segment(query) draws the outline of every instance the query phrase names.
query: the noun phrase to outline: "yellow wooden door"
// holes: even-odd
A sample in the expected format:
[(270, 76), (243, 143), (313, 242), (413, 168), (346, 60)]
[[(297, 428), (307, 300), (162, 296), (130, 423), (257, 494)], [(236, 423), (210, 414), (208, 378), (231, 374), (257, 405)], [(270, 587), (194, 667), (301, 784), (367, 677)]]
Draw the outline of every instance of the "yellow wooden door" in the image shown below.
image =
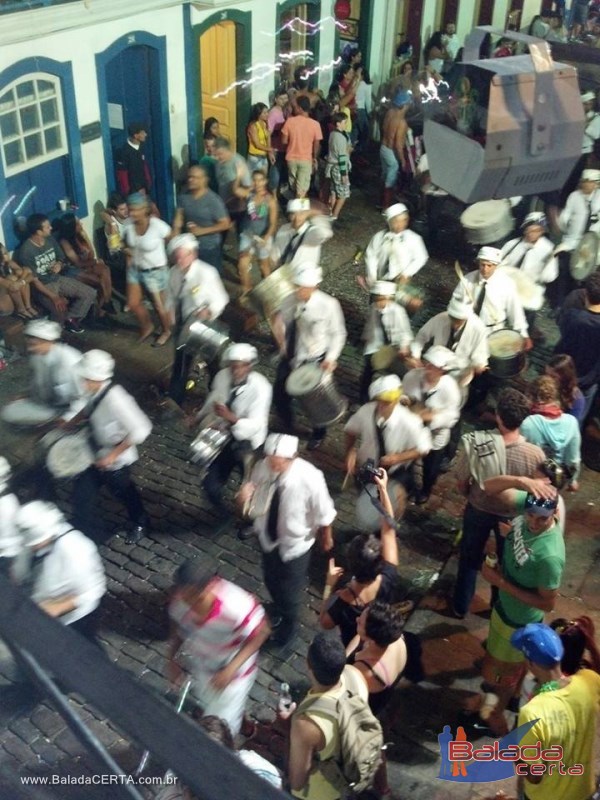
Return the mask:
[(236, 144), (236, 90), (233, 86), (236, 80), (236, 61), (235, 24), (231, 21), (225, 21), (212, 25), (200, 38), (201, 97), (203, 122), (209, 117), (215, 117), (219, 120), (221, 134), (230, 139), (234, 148)]

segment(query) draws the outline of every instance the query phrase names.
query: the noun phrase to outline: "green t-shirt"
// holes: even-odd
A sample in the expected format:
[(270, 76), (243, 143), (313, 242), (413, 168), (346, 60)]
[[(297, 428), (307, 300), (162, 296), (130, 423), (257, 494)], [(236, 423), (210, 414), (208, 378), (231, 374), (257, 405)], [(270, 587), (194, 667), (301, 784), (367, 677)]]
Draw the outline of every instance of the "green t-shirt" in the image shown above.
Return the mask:
[[(561, 528), (556, 520), (553, 526), (541, 534), (532, 534), (528, 528), (523, 515), (527, 493), (518, 491), (516, 501), (517, 512), (522, 515), (513, 520), (511, 531), (506, 538), (502, 566), (503, 575), (512, 583), (524, 589), (532, 590), (539, 589), (554, 590), (560, 587), (565, 560), (565, 547)], [(544, 612), (528, 605), (513, 597), (505, 591), (499, 590), (499, 613), (506, 622), (517, 627), (521, 627), (531, 622), (542, 622), (544, 617)]]

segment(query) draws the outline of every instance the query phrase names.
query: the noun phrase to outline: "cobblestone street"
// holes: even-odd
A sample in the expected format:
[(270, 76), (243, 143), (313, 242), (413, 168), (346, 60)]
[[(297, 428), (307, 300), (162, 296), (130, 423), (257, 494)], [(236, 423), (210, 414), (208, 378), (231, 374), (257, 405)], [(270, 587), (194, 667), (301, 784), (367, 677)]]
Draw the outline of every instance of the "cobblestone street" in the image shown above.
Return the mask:
[[(69, 343), (84, 350), (98, 346), (116, 355), (118, 381), (134, 394), (155, 425), (134, 470), (153, 524), (151, 534), (134, 547), (115, 537), (101, 549), (110, 588), (102, 606), (101, 639), (110, 659), (162, 697), (170, 690), (166, 677), (167, 598), (174, 570), (186, 557), (208, 553), (219, 559), (221, 575), (266, 600), (257, 540), (238, 541), (234, 519), (225, 520), (212, 507), (200, 487), (197, 469), (188, 459), (191, 435), (181, 416), (161, 406), (154, 386), (164, 384), (172, 356), (171, 348), (151, 349), (148, 343), (137, 346), (133, 318), (121, 313), (110, 328), (68, 336)], [(479, 586), (477, 611), (460, 622), (439, 613), (456, 568), (455, 548), (463, 506), (452, 472), (442, 475), (427, 506), (410, 506), (399, 533), (401, 574), (408, 597), (416, 603), (406, 627), (422, 636), (427, 680), (418, 685), (406, 684), (397, 689), (391, 710), (388, 752), (391, 784), (398, 797), (413, 800), (444, 800), (491, 797), (503, 784), (473, 787), (439, 782), (438, 735), (446, 723), (455, 729), (457, 714), (470, 694), (479, 689), (478, 666), (489, 615), (487, 587)], [(32, 789), (19, 785), (21, 775), (86, 775), (99, 770), (51, 705), (14, 684), (5, 660), (0, 682), (0, 798), (36, 797)], [(340, 298), (350, 335), (337, 372), (339, 390), (356, 406), (362, 361), (360, 338), (368, 297), (356, 284), (353, 256), (384, 223), (374, 206), (377, 189), (374, 179), (361, 186), (357, 177), (352, 196), (336, 226), (334, 238), (324, 246), (324, 290)], [(580, 493), (567, 495), (567, 566), (555, 615), (571, 618), (586, 612), (600, 626), (600, 587), (597, 532), (600, 528), (599, 475), (583, 466)], [(325, 558), (315, 548), (297, 648), (283, 660), (271, 651), (261, 654), (259, 676), (251, 694), (250, 715), (262, 719), (273, 718), (280, 681), (288, 681), (296, 698), (303, 696), (308, 686), (305, 663), (306, 646), (315, 633), (326, 566)], [(334, 526), (337, 560), (342, 562), (344, 546), (353, 533), (355, 489), (343, 490), (343, 424), (333, 427), (323, 449), (306, 456), (324, 471), (339, 514)], [(415, 331), (426, 319), (444, 308), (456, 281), (453, 255), (436, 254), (414, 281), (425, 291), (427, 301), (412, 321)], [(144, 748), (126, 738), (80, 698), (72, 697), (70, 702), (125, 771), (133, 771)], [(35, 436), (0, 425), (0, 450), (18, 470), (33, 459)], [(27, 383), (26, 361), (22, 358), (0, 373), (0, 403), (23, 390)], [(557, 339), (556, 323), (544, 313), (539, 321), (547, 342), (534, 350), (529, 360), (530, 375), (538, 372)], [(43, 797), (111, 799), (110, 787), (47, 786)], [(263, 324), (248, 337), (262, 354), (258, 370), (273, 379), (272, 345), (267, 326)], [(125, 520), (121, 511), (106, 498), (106, 517), (116, 527)], [(233, 294), (239, 291), (232, 262), (226, 264), (227, 287)], [(59, 488), (63, 508), (68, 511), (69, 485)], [(190, 404), (199, 405), (206, 388), (202, 382)], [(226, 498), (231, 507), (238, 477), (229, 485)], [(153, 760), (148, 773), (161, 775), (165, 767)], [(309, 430), (300, 417), (300, 434), (306, 440)], [(232, 339), (242, 338), (234, 323)]]

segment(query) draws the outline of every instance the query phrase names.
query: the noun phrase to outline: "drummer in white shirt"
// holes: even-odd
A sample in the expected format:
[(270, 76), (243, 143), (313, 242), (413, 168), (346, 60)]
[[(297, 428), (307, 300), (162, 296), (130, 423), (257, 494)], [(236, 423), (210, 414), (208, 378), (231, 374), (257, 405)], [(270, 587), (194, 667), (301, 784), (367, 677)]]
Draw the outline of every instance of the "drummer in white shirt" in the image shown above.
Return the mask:
[[(370, 401), (359, 408), (345, 425), (346, 441), (345, 468), (348, 474), (353, 475), (371, 458), (376, 467), (384, 467), (388, 472), (390, 483), (389, 492), (398, 519), (403, 515), (406, 504), (406, 493), (412, 494), (415, 490), (413, 470), (415, 461), (429, 452), (432, 445), (431, 434), (420, 418), (400, 403), (402, 384), (397, 375), (388, 375), (375, 379), (369, 390)], [(373, 507), (364, 491), (357, 501), (357, 522), (362, 529), (373, 531), (379, 530), (381, 522), (379, 514)]]
[(425, 266), (429, 257), (422, 237), (408, 228), (410, 220), (408, 209), (403, 203), (397, 203), (387, 208), (383, 213), (388, 223), (388, 230), (381, 230), (373, 236), (365, 252), (365, 279), (358, 279), (369, 288), (378, 280), (394, 281), (401, 284), (406, 283)]
[(32, 581), (31, 598), (39, 607), (49, 615), (94, 641), (97, 625), (97, 611), (106, 589), (106, 580), (101, 558), (96, 545), (68, 522), (58, 508), (52, 504), (41, 501), (33, 501), (21, 507), (17, 516), (17, 523), (25, 548), (16, 563), (14, 571), (18, 578)]
[(559, 217), (559, 223), (563, 236), (561, 244), (566, 251), (573, 252), (579, 245), (584, 233), (590, 230), (600, 235), (600, 170), (594, 169), (585, 169), (582, 173), (578, 188), (569, 194), (566, 204)]
[(118, 532), (130, 544), (136, 544), (145, 534), (149, 526), (149, 519), (143, 505), (141, 496), (131, 474), (131, 467), (138, 459), (137, 445), (142, 444), (151, 432), (152, 424), (131, 395), (120, 385), (113, 383), (115, 361), (109, 353), (99, 350), (90, 350), (82, 357), (78, 368), (89, 401), (81, 413), (81, 418), (88, 421), (90, 436), (90, 444), (95, 453), (95, 462), (75, 478), (73, 490), (74, 521), (78, 528), (95, 541), (103, 542), (113, 534), (106, 532), (104, 516), (98, 506), (99, 493), (102, 485), (106, 485), (109, 490), (125, 507), (132, 526), (129, 532)]
[[(347, 336), (343, 313), (339, 301), (317, 288), (322, 280), (322, 269), (313, 263), (302, 263), (295, 268), (293, 278), (296, 291), (286, 299), (274, 318), (273, 332), (281, 354), (273, 389), (273, 398), (276, 410), (286, 428), (293, 430), (292, 399), (286, 391), (286, 381), (292, 371), (304, 364), (311, 363), (318, 364), (324, 373), (334, 373)], [(319, 448), (326, 435), (326, 427), (314, 427), (307, 446), (310, 450)]]
[(210, 322), (219, 318), (229, 302), (229, 296), (216, 269), (198, 258), (198, 243), (196, 237), (189, 233), (177, 235), (169, 242), (168, 252), (174, 264), (169, 273), (169, 292), (168, 305), (174, 327), (175, 339), (175, 356), (168, 393), (172, 400), (179, 404), (183, 402), (188, 375), (193, 359), (179, 341), (179, 335), (187, 320), (192, 316), (203, 322)]
[(227, 365), (216, 374), (205, 402), (198, 414), (198, 420), (201, 427), (218, 427), (229, 431), (231, 437), (223, 449), (209, 467), (203, 482), (204, 489), (215, 507), (223, 509), (223, 489), (233, 469), (238, 466), (243, 475), (248, 468), (247, 462), (263, 444), (267, 435), (269, 414), (272, 398), (271, 384), (265, 377), (253, 369), (259, 358), (255, 347), (246, 343), (232, 344), (225, 353), (223, 362)]
[(416, 405), (415, 412), (429, 429), (432, 436), (432, 446), (428, 454), (423, 457), (423, 478), (422, 489), (414, 495), (416, 504), (425, 504), (441, 471), (440, 467), (450, 436), (451, 430), (459, 420), (461, 405), (461, 393), (457, 382), (450, 372), (455, 365), (456, 360), (452, 351), (441, 345), (433, 345), (423, 356), (424, 366), (410, 370), (403, 378), (404, 401), (408, 400), (411, 407)]
[(365, 342), (364, 353), (365, 357), (360, 389), (360, 403), (367, 403), (369, 387), (373, 379), (374, 371), (371, 357), (385, 346), (391, 346), (397, 349), (398, 358), (404, 358), (409, 355), (409, 349), (413, 336), (409, 319), (404, 308), (394, 301), (397, 288), (395, 283), (388, 281), (376, 281), (370, 288), (372, 303), (369, 309), (362, 337)]
[[(547, 230), (546, 217), (542, 212), (534, 212), (527, 214), (521, 226), (522, 236), (508, 241), (501, 250), (502, 265), (520, 269), (522, 273), (534, 283), (540, 286), (545, 290), (546, 285), (555, 281), (558, 276), (558, 262), (553, 253), (554, 247), (552, 242), (546, 235)], [(533, 338), (541, 338), (541, 334), (535, 330), (536, 310), (525, 307), (524, 310), (530, 334)]]
[(287, 205), (287, 211), (289, 222), (282, 225), (276, 233), (270, 255), (273, 270), (284, 264), (289, 265), (294, 268), (301, 263), (311, 262), (316, 264), (320, 263), (322, 244), (334, 236), (330, 219), (323, 214), (311, 208), (309, 198), (297, 198), (289, 201)]
[(290, 643), (297, 630), (299, 612), (303, 602), (311, 550), (318, 537), (322, 551), (329, 552), (333, 547), (332, 525), (336, 512), (323, 473), (310, 463), (298, 457), (298, 437), (281, 434), (269, 434), (265, 443), (265, 457), (254, 466), (249, 482), (243, 484), (238, 494), (239, 507), (249, 508), (262, 551), (264, 581), (273, 601), (271, 624), (275, 631), (273, 638), (275, 644), (283, 646)]
[(35, 320), (28, 323), (25, 328), (25, 339), (31, 373), (30, 389), (27, 398), (20, 398), (8, 403), (2, 411), (2, 420), (23, 426), (36, 426), (59, 418), (68, 419), (76, 414), (84, 404), (81, 385), (75, 367), (81, 358), (81, 352), (60, 341), (61, 327), (58, 323), (48, 320)]
[(10, 490), (10, 481), (12, 474), (11, 466), (5, 457), (0, 456), (0, 575), (7, 575), (9, 571), (14, 558), (19, 555), (23, 547), (21, 534), (18, 528), (16, 518), (20, 507), (18, 497)]

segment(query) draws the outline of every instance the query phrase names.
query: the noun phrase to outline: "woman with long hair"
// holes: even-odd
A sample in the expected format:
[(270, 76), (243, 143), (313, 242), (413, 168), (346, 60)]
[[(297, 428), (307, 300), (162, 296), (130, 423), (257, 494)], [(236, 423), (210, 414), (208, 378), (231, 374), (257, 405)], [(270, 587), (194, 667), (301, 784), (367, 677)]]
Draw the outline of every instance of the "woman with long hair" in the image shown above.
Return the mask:
[(221, 135), (220, 130), (220, 125), (219, 120), (215, 117), (210, 117), (205, 120), (204, 127), (203, 138), (215, 138)]
[(266, 104), (262, 103), (257, 103), (252, 106), (249, 123), (246, 130), (248, 143), (248, 166), (251, 172), (255, 170), (260, 170), (268, 176), (269, 166), (275, 162), (275, 152), (271, 145), (271, 139), (267, 123), (269, 110)]
[(73, 214), (69, 213), (62, 216), (57, 222), (57, 240), (69, 262), (75, 268), (76, 274), (72, 276), (96, 289), (97, 289), (97, 303), (99, 316), (116, 311), (111, 303), (112, 288), (112, 279), (110, 270), (103, 260), (96, 258), (93, 246), (84, 230), (80, 220)]
[(550, 358), (545, 368), (545, 374), (556, 380), (561, 406), (564, 412), (575, 417), (581, 427), (585, 405), (585, 400), (577, 382), (577, 376), (572, 356), (565, 354), (556, 354)]
[(252, 186), (248, 188), (242, 187), (238, 177), (232, 189), (237, 196), (247, 200), (246, 209), (241, 225), (239, 244), (239, 252), (238, 269), (244, 296), (252, 289), (250, 269), (252, 257), (257, 255), (263, 279), (270, 274), (270, 261), (269, 257), (274, 235), (277, 229), (278, 213), (278, 205), (275, 195), (268, 190), (266, 173), (259, 169), (255, 169), (252, 173)]
[(12, 260), (8, 251), (4, 245), (0, 242), (0, 289), (6, 293), (0, 306), (0, 315), (14, 313), (25, 321), (39, 318), (39, 314), (31, 303), (31, 285), (34, 280), (33, 272), (28, 267), (21, 267)]

